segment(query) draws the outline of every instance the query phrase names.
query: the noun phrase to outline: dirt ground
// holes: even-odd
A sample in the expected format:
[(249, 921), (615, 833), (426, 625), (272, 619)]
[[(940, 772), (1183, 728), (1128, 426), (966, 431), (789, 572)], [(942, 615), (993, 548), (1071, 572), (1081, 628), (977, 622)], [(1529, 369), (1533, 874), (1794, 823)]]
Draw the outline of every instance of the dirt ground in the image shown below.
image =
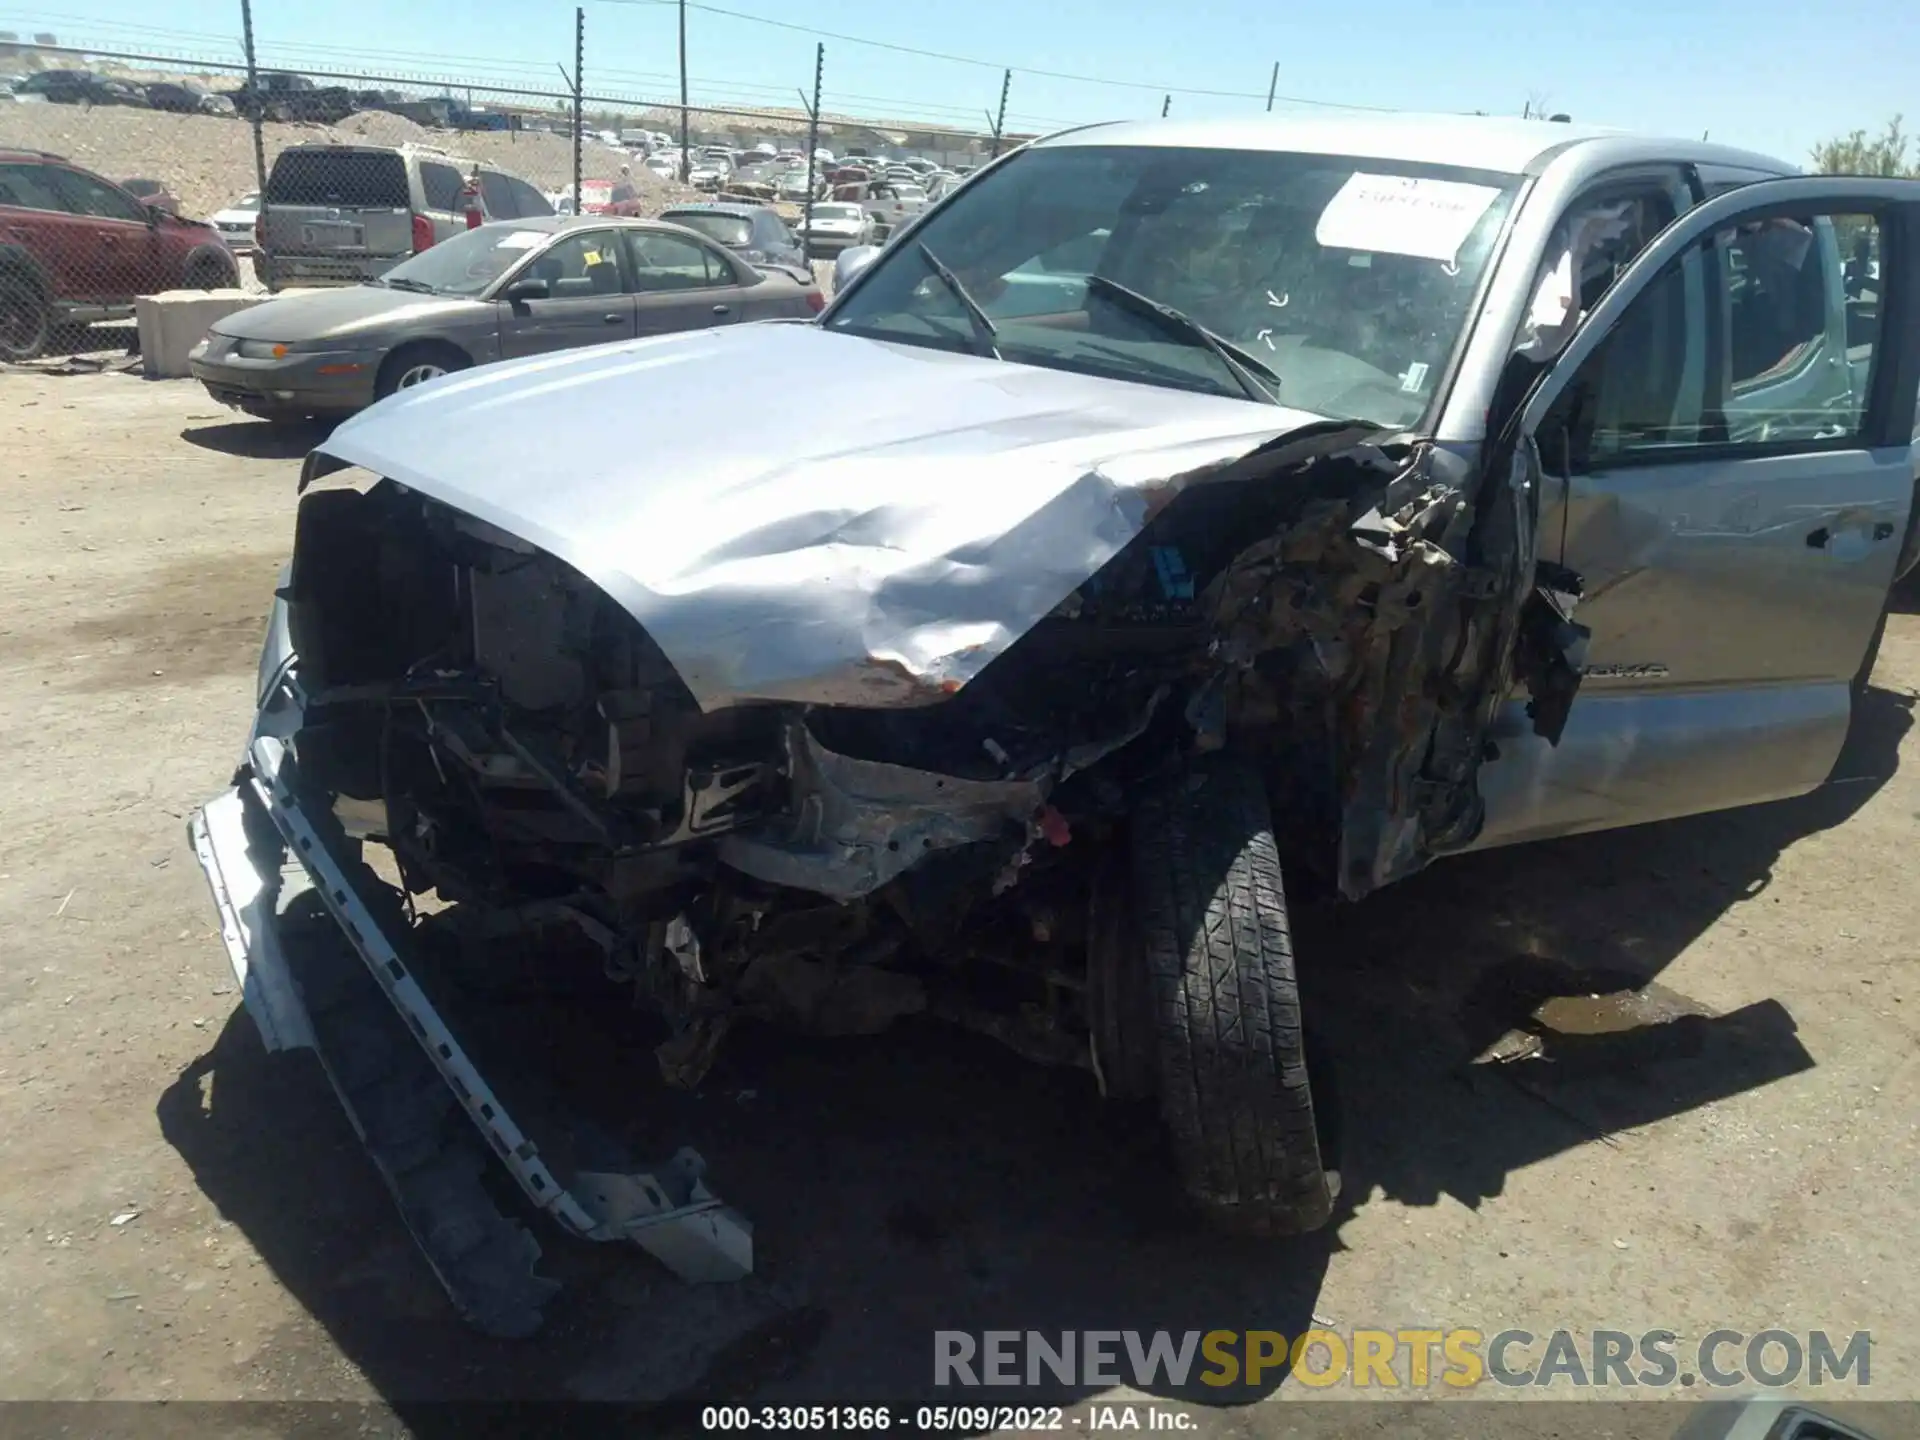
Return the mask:
[[(1450, 861), (1354, 910), (1302, 913), (1298, 940), (1339, 1061), (1349, 1146), (1342, 1216), (1324, 1236), (1265, 1247), (1208, 1239), (1179, 1208), (1162, 1142), (1140, 1114), (1101, 1107), (1088, 1076), (1037, 1069), (975, 1039), (916, 1025), (865, 1041), (736, 1040), (698, 1096), (663, 1096), (645, 1046), (617, 1006), (508, 1015), (600, 1103), (657, 1107), (661, 1126), (704, 1152), (716, 1187), (756, 1222), (759, 1273), (736, 1288), (688, 1289), (636, 1252), (576, 1244), (536, 1231), (564, 1291), (535, 1340), (488, 1342), (453, 1319), (309, 1055), (268, 1056), (241, 1011), (184, 825), (191, 808), (229, 782), (246, 729), (262, 613), (289, 542), (301, 441), (234, 418), (186, 382), (12, 375), (0, 390), (0, 1140), (0, 1398), (419, 1400), (450, 1397), (886, 1399), (926, 1392), (934, 1328), (1276, 1329), (1431, 1326), (1672, 1328), (1686, 1341), (1717, 1327), (1874, 1332), (1870, 1398), (1920, 1399), (1920, 886), (1913, 881), (1920, 766), (1911, 710), (1920, 678), (1920, 619), (1910, 598), (1892, 618), (1874, 688), (1831, 787), (1796, 802)], [(1649, 982), (1669, 1023), (1548, 1037), (1549, 1059), (1496, 1068), (1465, 1062), (1541, 1000)], [(1280, 1434), (1298, 1383), (1268, 1384), (1218, 1415), (1222, 1433)]]

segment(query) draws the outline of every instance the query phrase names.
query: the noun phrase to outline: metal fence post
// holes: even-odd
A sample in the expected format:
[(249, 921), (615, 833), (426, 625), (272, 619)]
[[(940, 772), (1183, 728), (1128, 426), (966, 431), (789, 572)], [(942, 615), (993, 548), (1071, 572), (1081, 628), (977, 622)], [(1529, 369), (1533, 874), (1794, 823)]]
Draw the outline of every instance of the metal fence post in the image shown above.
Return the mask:
[(269, 290), (273, 289), (273, 269), (266, 249), (265, 238), (269, 231), (268, 218), (267, 175), (264, 146), (264, 109), (259, 88), (250, 0), (241, 0), (244, 54), (246, 69), (254, 157), (258, 195), (256, 252)]
[(1003, 73), (1003, 82), (997, 116), (991, 117), (993, 122), (993, 141), (991, 149), (990, 160), (999, 156), (1010, 87), (1011, 69), (1007, 68)]
[(690, 183), (689, 122), (688, 98), (686, 0), (679, 0), (678, 32), (680, 124), (680, 158), (679, 177), (682, 184)]
[(576, 8), (576, 23), (575, 65), (573, 75), (573, 142), (572, 147), (573, 211), (576, 216), (583, 214), (582, 183), (584, 27), (584, 8)]
[(824, 43), (817, 43), (815, 79), (809, 116), (807, 167), (807, 190), (802, 219), (802, 257), (810, 266), (811, 258), (812, 228), (811, 224), (815, 194), (818, 141), (819, 137), (824, 57)]

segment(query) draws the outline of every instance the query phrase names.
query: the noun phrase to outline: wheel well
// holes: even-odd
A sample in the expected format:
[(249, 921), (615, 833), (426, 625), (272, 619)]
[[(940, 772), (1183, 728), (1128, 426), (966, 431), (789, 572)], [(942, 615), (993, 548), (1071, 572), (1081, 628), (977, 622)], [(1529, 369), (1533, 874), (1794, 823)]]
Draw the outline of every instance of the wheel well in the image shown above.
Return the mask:
[(181, 271), (183, 280), (192, 279), (198, 272), (208, 269), (216, 269), (225, 277), (237, 284), (239, 277), (238, 264), (231, 256), (208, 247), (201, 247), (189, 253)]
[(0, 283), (24, 282), (44, 300), (52, 299), (53, 289), (44, 267), (31, 252), (18, 247), (0, 246)]
[(386, 357), (381, 366), (376, 381), (376, 387), (383, 395), (404, 365), (433, 354), (441, 354), (452, 360), (454, 367), (465, 368), (473, 363), (472, 356), (458, 344), (442, 339), (422, 339), (408, 342), (398, 347)]

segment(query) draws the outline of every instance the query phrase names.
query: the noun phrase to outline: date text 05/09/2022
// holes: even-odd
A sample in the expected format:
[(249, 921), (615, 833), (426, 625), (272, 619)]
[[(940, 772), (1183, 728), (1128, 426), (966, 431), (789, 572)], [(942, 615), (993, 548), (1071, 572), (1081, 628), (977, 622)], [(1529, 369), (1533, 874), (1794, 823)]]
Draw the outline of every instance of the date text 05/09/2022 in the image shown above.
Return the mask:
[(962, 1405), (919, 1406), (911, 1409), (882, 1406), (708, 1406), (701, 1413), (702, 1429), (709, 1432), (981, 1433), (986, 1432), (1138, 1430), (1189, 1431), (1195, 1427), (1195, 1418), (1186, 1412), (1147, 1404), (1094, 1404), (1082, 1414), (1068, 1415), (1061, 1406)]

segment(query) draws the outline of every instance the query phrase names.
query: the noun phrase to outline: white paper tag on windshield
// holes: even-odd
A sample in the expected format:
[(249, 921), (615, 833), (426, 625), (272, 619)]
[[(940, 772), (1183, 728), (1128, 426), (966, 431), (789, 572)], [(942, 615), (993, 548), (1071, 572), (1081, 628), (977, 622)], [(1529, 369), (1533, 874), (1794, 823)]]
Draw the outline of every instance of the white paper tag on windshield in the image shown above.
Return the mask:
[(494, 248), (513, 250), (523, 250), (533, 248), (547, 237), (547, 232), (517, 231), (508, 234), (499, 239)]
[(1500, 192), (1494, 187), (1453, 181), (1354, 173), (1327, 205), (1316, 226), (1316, 239), (1320, 246), (1418, 257), (1450, 262)]

